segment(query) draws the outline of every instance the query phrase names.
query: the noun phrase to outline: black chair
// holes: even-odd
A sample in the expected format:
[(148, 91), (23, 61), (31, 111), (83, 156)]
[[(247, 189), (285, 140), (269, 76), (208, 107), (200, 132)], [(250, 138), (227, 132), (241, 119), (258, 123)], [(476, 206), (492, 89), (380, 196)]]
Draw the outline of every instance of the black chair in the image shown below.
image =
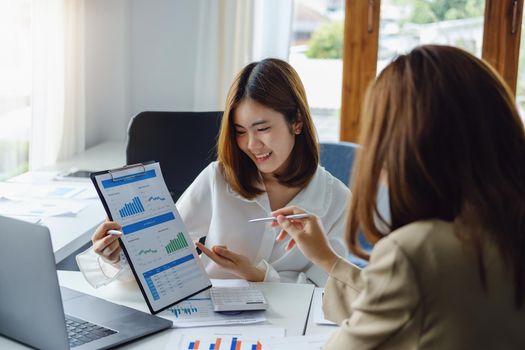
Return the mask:
[(128, 165), (153, 160), (160, 162), (164, 179), (175, 202), (204, 168), (216, 159), (216, 143), (223, 112), (170, 112), (146, 111), (138, 114), (131, 120), (128, 129), (128, 139), (126, 151), (126, 161)]

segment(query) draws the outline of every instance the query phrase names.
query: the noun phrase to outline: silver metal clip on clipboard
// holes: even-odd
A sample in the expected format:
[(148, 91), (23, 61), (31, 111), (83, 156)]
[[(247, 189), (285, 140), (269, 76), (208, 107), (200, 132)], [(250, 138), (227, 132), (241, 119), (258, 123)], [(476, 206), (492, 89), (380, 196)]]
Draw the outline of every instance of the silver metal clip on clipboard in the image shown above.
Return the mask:
[[(136, 177), (143, 176), (146, 174), (146, 169), (144, 164), (142, 163), (135, 163), (137, 164), (128, 165), (122, 166), (124, 167), (108, 170), (108, 172), (111, 176), (111, 180), (114, 182), (123, 181), (132, 178)], [(143, 168), (141, 169), (143, 170), (138, 173), (128, 174), (123, 174), (119, 176), (120, 173), (125, 173), (139, 167)]]

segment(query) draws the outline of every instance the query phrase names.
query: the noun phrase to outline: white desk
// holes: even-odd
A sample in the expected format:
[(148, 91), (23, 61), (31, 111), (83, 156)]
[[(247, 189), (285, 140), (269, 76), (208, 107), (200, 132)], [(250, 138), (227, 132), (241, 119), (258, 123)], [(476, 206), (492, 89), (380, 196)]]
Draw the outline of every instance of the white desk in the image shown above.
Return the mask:
[[(99, 198), (96, 199), (88, 200), (90, 204), (77, 215), (74, 217), (47, 217), (42, 220), (42, 224), (46, 226), (50, 229), (54, 253), (56, 262), (58, 263), (88, 242), (95, 228), (105, 219), (106, 215)], [(13, 178), (8, 181), (15, 182), (30, 183), (51, 181), (58, 171), (68, 170), (72, 168), (76, 168), (90, 170), (102, 170), (114, 168), (121, 166), (125, 164), (125, 144), (122, 142), (107, 142), (89, 149), (84, 152), (74, 156), (67, 160), (57, 163), (38, 171), (32, 171)], [(90, 186), (92, 186), (90, 182), (86, 182)]]
[(317, 324), (313, 321), (313, 318), (311, 314), (310, 314), (307, 321), (306, 331), (305, 331), (304, 335), (330, 334), (336, 331), (338, 327), (338, 326), (335, 325)]
[(313, 313), (311, 309), (310, 312), (307, 322), (306, 329), (304, 335), (330, 334), (336, 331), (338, 327), (337, 325), (317, 324), (314, 321)]
[(72, 157), (66, 160), (58, 162), (41, 170), (67, 170), (71, 168), (82, 168), (88, 170), (104, 170), (119, 167), (125, 164), (126, 157), (125, 153), (126, 149), (126, 142), (104, 142)]
[[(271, 283), (253, 283), (261, 289), (267, 299), (269, 307), (266, 312), (267, 322), (263, 325), (272, 325), (285, 328), (287, 336), (303, 335), (306, 324), (310, 304), (313, 292), (313, 285), (301, 284)], [(80, 272), (58, 271), (58, 277), (61, 285), (120, 304), (147, 312), (147, 307), (135, 281), (127, 282), (116, 282), (97, 290), (93, 289), (84, 279)], [(139, 340), (123, 346), (122, 349), (164, 349), (173, 333), (184, 332), (184, 328), (166, 330), (162, 332)], [(0, 336), (0, 349), (27, 349), (22, 345)], [(233, 327), (257, 327), (257, 325), (249, 325), (247, 326), (230, 326)], [(207, 327), (200, 327), (205, 334)]]

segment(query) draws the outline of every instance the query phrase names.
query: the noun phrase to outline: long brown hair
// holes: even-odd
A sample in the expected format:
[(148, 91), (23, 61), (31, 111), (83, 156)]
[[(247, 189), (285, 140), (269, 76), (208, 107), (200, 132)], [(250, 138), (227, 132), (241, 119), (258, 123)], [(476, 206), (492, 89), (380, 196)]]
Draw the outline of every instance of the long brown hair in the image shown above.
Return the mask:
[(258, 62), (254, 62), (248, 65), (238, 74), (230, 88), (222, 121), (218, 141), (218, 158), (224, 174), (227, 181), (234, 191), (246, 198), (252, 198), (264, 192), (256, 185), (261, 181), (259, 172), (255, 164), (237, 145), (236, 136), (233, 119), (235, 111), (242, 101), (249, 98), (263, 105), (283, 114), (292, 132), (291, 126), (300, 118), (302, 125), (301, 133), (295, 136), (295, 143), (288, 160), (287, 167), (282, 173), (275, 175), (279, 183), (292, 187), (303, 187), (309, 182), (315, 173), (319, 162), (319, 150), (316, 133), (307, 103), (306, 94), (302, 83), (297, 73), (287, 62), (278, 59), (270, 58)]
[[(481, 250), (486, 242), (497, 246), (514, 275), (517, 305), (521, 305), (525, 296), (525, 130), (507, 86), (491, 67), (467, 52), (454, 47), (429, 45), (416, 48), (408, 54), (399, 57), (386, 67), (369, 89), (362, 114), (363, 126), (360, 142), (364, 147), (358, 156), (346, 238), (350, 249), (359, 256), (368, 258), (356, 242), (357, 232), (360, 226), (369, 240), (374, 243), (390, 232), (380, 232), (385, 223), (391, 231), (418, 220), (437, 219), (452, 221), (459, 219), (469, 227), (468, 240), (476, 250), (482, 284), (486, 284)], [(376, 200), (378, 186), (382, 173), (386, 173), (390, 197), (391, 221), (380, 220)]]

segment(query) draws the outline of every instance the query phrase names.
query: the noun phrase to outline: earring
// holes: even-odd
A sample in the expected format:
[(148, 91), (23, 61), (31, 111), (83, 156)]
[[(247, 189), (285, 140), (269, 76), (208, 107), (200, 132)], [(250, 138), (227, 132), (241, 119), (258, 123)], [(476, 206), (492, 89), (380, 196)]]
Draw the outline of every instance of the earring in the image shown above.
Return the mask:
[(295, 134), (298, 135), (301, 133), (301, 129), (297, 129), (296, 131), (295, 129)]

